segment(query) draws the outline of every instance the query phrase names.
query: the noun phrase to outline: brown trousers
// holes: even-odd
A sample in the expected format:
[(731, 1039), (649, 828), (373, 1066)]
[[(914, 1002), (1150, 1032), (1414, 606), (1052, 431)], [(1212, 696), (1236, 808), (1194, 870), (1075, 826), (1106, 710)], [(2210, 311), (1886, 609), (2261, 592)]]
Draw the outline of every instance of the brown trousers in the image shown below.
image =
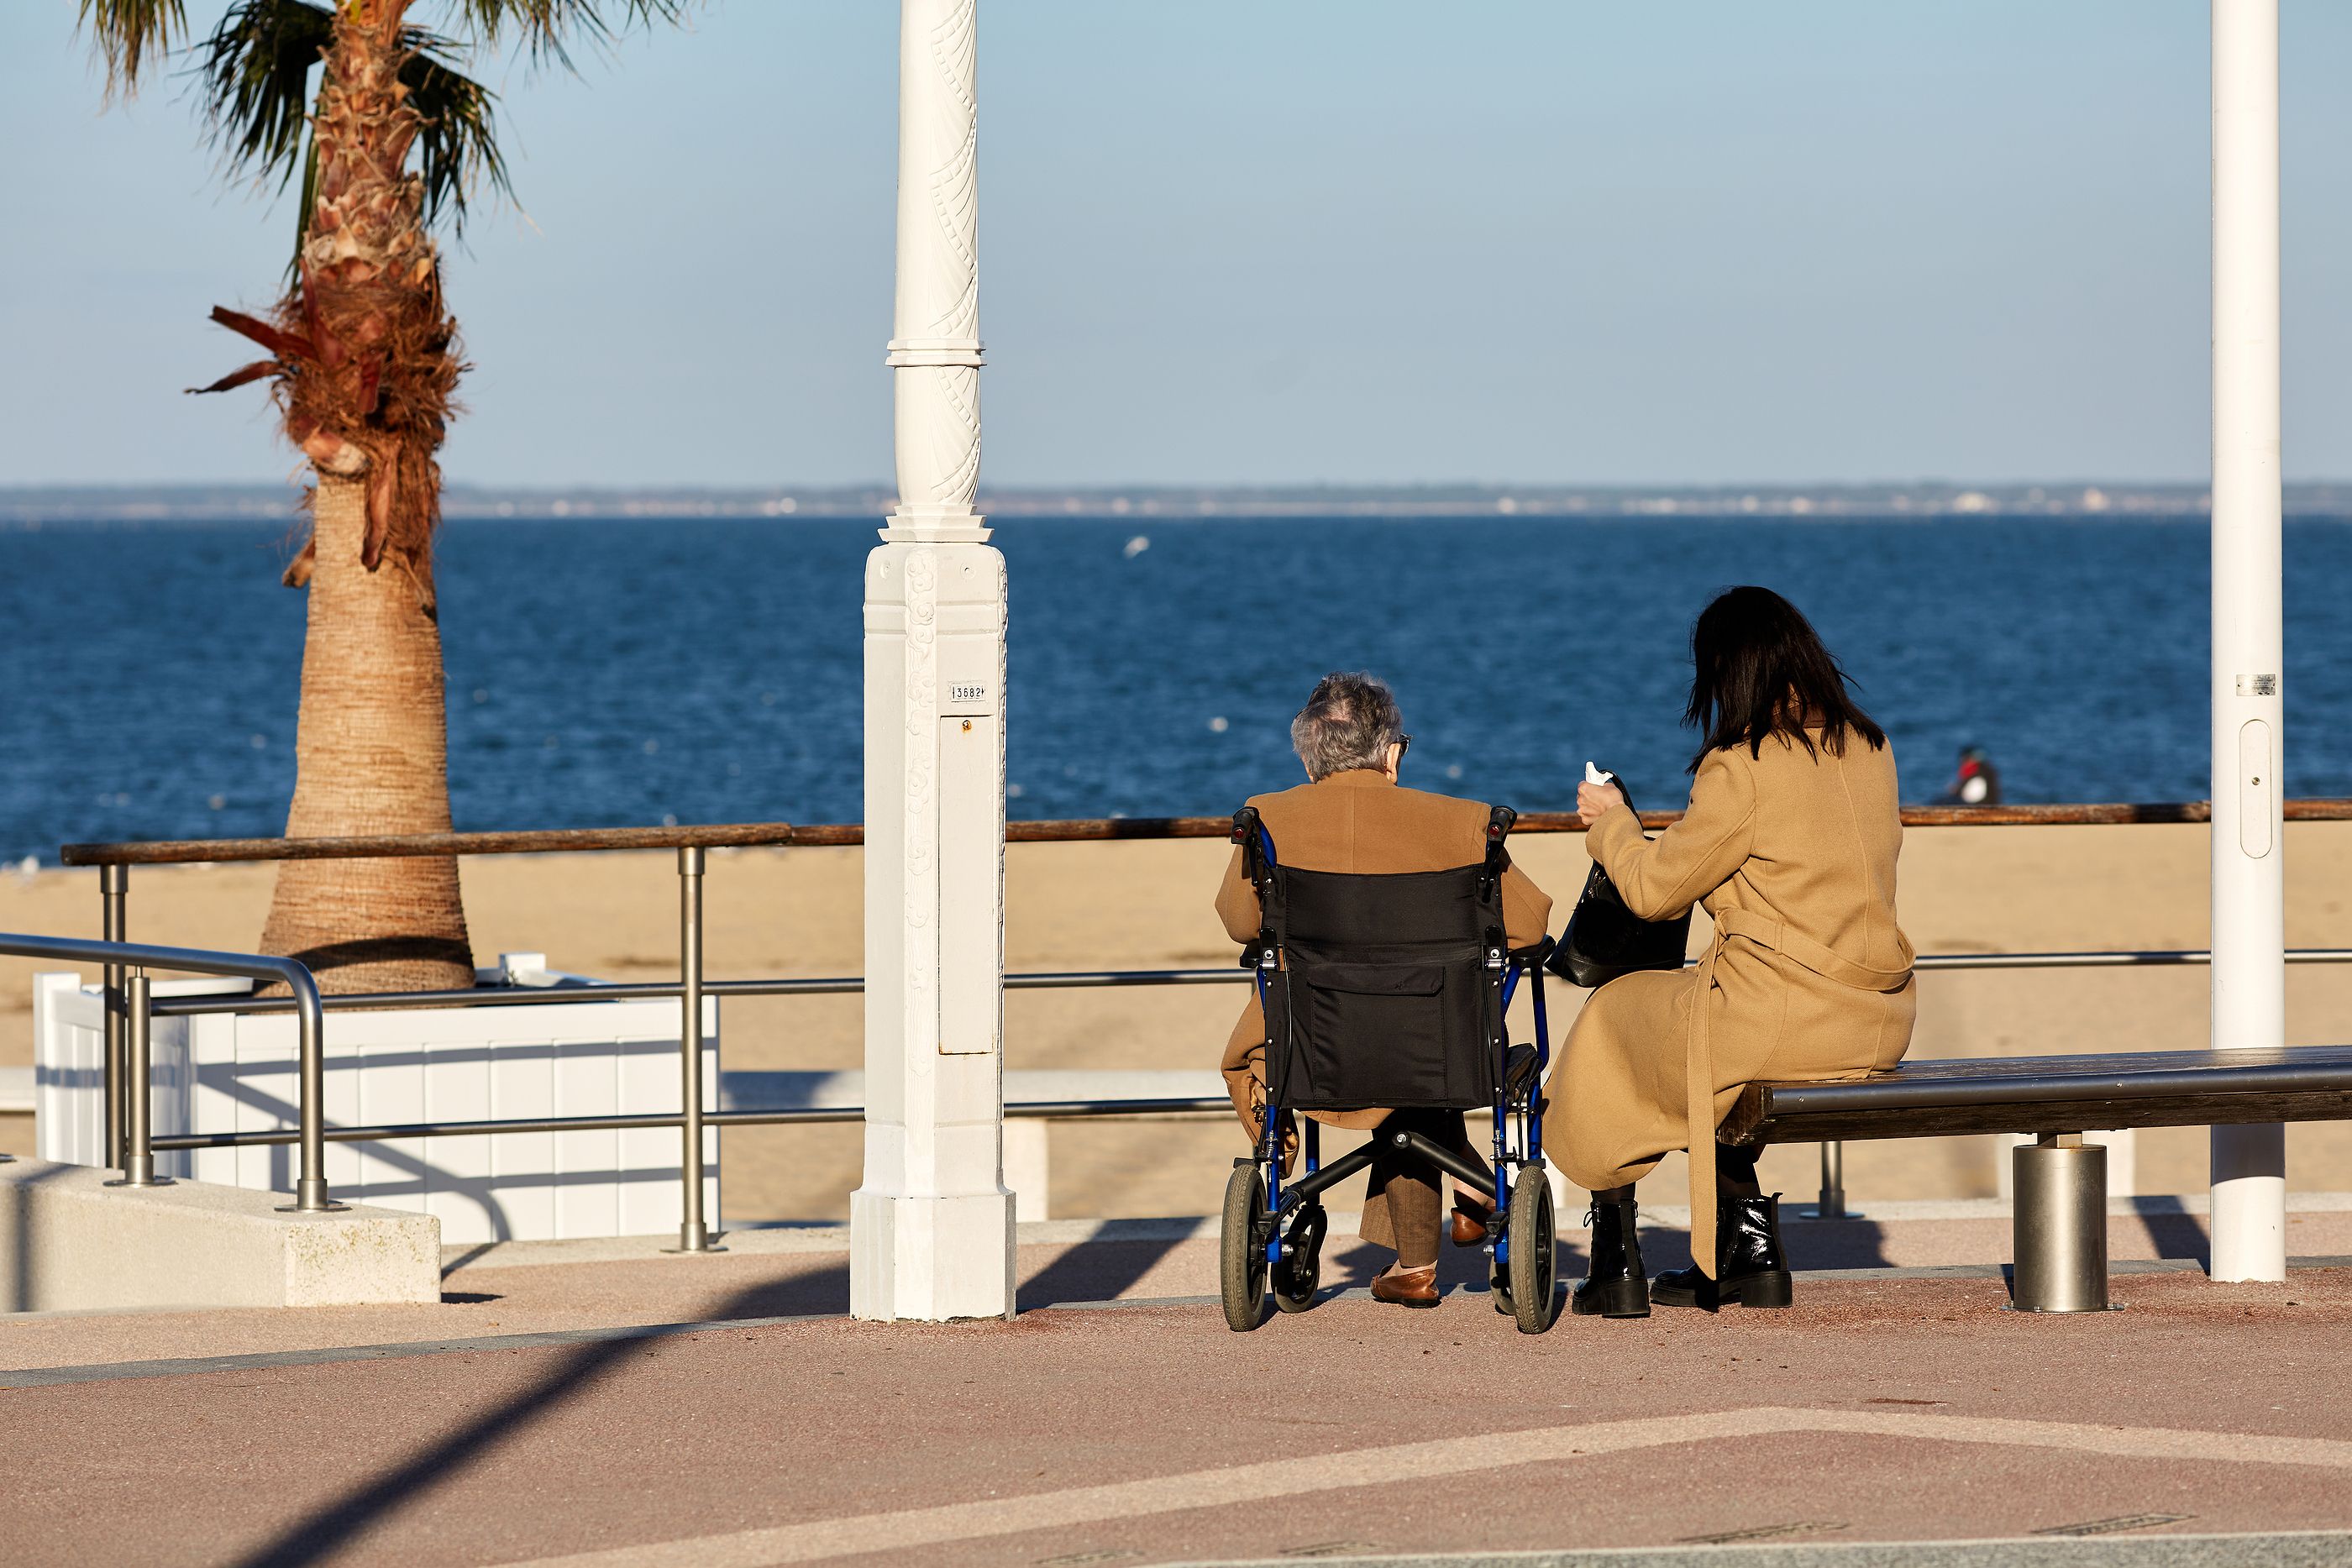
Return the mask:
[[(1444, 1207), (1441, 1196), (1450, 1189), (1451, 1176), (1419, 1154), (1396, 1150), (1386, 1140), (1399, 1131), (1415, 1131), (1447, 1150), (1462, 1155), (1481, 1170), (1491, 1168), (1467, 1137), (1463, 1113), (1450, 1111), (1401, 1110), (1391, 1112), (1371, 1135), (1379, 1151), (1370, 1167), (1368, 1197), (1385, 1194), (1394, 1228), (1400, 1268), (1415, 1269), (1432, 1266), (1438, 1258)], [(1491, 1193), (1491, 1176), (1486, 1190)]]

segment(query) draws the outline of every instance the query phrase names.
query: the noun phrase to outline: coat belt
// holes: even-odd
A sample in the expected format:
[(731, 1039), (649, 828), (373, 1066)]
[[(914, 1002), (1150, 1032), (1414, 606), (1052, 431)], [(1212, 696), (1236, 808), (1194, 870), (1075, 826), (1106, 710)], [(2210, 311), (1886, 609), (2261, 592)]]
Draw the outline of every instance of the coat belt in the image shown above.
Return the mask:
[(1832, 982), (1859, 990), (1883, 992), (1898, 989), (1911, 976), (1908, 963), (1897, 969), (1878, 969), (1845, 959), (1821, 943), (1788, 928), (1785, 922), (1741, 909), (1728, 907), (1715, 915), (1714, 936), (1698, 965), (1686, 1035), (1686, 1125), (1688, 1139), (1692, 1254), (1700, 1273), (1714, 1279), (1717, 1196), (1713, 1102), (1715, 1081), (1708, 1007), (1718, 962), (1731, 938), (1738, 937), (1782, 956)]

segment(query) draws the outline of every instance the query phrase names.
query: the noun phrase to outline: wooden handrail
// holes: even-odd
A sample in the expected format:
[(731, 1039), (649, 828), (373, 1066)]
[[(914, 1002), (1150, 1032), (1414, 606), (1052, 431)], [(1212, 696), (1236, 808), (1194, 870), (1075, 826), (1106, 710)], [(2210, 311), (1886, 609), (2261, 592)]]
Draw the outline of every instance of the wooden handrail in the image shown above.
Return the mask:
[[(169, 841), (68, 844), (61, 847), (62, 864), (82, 866), (453, 856), (684, 848), (858, 846), (864, 841), (858, 823), (803, 825), (768, 823), (443, 833), (332, 838)], [(1906, 828), (2198, 823), (2210, 820), (2208, 801), (2164, 803), (2101, 803), (1906, 808), (1901, 816)], [(1006, 825), (1007, 841), (1021, 843), (1223, 838), (1230, 832), (1230, 818), (1203, 816), (1013, 821)], [(2288, 800), (2283, 807), (2287, 821), (2352, 821), (2352, 798)], [(1521, 833), (1577, 832), (1587, 826), (1576, 813), (1522, 814), (1513, 831)], [(1644, 826), (1661, 829), (1680, 819), (1680, 812), (1644, 812)]]
[(67, 865), (138, 864), (462, 856), (466, 855), (794, 844), (809, 831), (782, 823), (465, 832), (284, 839), (270, 838), (70, 844), (61, 846), (60, 862)]

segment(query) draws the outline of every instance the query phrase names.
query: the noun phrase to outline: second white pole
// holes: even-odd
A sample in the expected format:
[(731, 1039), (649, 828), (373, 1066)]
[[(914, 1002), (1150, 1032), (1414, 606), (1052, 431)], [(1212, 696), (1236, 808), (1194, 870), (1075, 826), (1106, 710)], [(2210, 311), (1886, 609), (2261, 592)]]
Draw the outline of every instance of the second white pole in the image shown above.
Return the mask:
[[(2283, 815), (2279, 116), (2277, 0), (2212, 0), (2212, 511), (2211, 530), (2211, 1042), (2216, 1049), (2273, 1049), (2285, 1044)], [(2284, 1279), (2284, 1129), (2275, 1124), (2210, 1129), (2211, 1277), (2218, 1281), (2276, 1281)]]

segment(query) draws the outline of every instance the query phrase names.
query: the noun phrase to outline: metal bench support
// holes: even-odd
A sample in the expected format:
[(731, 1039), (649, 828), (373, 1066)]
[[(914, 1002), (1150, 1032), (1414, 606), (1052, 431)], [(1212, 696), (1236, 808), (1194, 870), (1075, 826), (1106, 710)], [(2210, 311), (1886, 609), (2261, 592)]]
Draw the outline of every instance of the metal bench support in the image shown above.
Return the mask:
[(2042, 1134), (2035, 1143), (2013, 1149), (2013, 1308), (2041, 1313), (2108, 1311), (2106, 1219), (2106, 1151), (2103, 1145), (2084, 1143), (2080, 1133)]

